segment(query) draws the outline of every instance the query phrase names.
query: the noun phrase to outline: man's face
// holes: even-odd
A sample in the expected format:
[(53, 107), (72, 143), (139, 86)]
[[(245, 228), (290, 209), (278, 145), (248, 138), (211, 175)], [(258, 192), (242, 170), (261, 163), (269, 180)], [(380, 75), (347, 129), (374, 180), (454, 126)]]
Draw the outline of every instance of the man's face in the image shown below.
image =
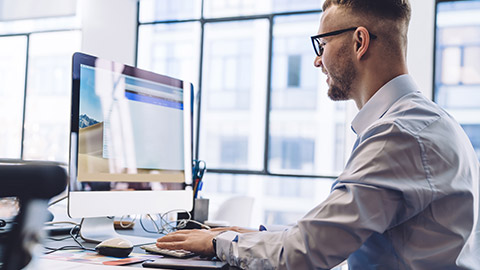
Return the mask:
[[(314, 61), (316, 66), (322, 68), (322, 70), (327, 76), (327, 84), (329, 85), (328, 96), (333, 100), (347, 100), (351, 98), (352, 85), (357, 75), (356, 68), (353, 61), (353, 55), (351, 39), (352, 32), (347, 32), (339, 35), (323, 38), (321, 42), (325, 42), (323, 54)], [(319, 33), (320, 34), (337, 30), (352, 26), (341, 22), (345, 16), (340, 16), (340, 13), (336, 6), (329, 7), (322, 17)]]
[(327, 82), (329, 85), (328, 95), (331, 99), (336, 101), (343, 100), (347, 100), (351, 98), (350, 93), (352, 89), (352, 84), (356, 77), (356, 72), (355, 67), (352, 60), (349, 55), (350, 49), (350, 44), (343, 44), (339, 49), (332, 62), (329, 67), (325, 66), (325, 69), (328, 77)]

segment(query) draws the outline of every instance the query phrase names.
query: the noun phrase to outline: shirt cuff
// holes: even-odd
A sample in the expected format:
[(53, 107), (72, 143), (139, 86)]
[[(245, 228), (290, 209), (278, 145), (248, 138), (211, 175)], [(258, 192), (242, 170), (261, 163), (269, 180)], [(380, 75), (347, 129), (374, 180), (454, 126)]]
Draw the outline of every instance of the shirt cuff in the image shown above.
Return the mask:
[(260, 225), (259, 230), (260, 231), (269, 231), (273, 232), (278, 231), (285, 231), (291, 228), (293, 226), (281, 225)]
[(216, 241), (216, 248), (215, 252), (216, 252), (218, 258), (223, 261), (227, 261), (229, 254), (231, 242), (235, 240), (236, 238), (238, 242), (238, 235), (239, 233), (232, 231), (227, 231), (225, 232), (220, 234), (215, 237)]

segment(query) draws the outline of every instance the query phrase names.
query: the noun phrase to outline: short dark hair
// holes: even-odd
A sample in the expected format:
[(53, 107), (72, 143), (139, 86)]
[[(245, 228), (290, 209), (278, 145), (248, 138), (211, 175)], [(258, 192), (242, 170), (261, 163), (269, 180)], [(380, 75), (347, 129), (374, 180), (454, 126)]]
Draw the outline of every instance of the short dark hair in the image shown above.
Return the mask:
[(326, 0), (323, 5), (324, 12), (329, 6), (336, 5), (348, 9), (355, 13), (368, 15), (372, 15), (376, 17), (398, 21), (404, 21), (408, 25), (411, 15), (411, 9), (410, 4), (408, 0)]

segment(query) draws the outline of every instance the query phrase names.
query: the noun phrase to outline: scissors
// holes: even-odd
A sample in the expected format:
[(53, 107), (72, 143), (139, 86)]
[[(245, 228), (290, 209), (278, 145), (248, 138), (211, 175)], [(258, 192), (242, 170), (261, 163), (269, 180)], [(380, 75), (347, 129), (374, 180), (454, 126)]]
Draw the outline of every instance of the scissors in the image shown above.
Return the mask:
[(197, 198), (198, 194), (198, 190), (199, 191), (202, 189), (203, 185), (202, 179), (205, 171), (206, 171), (206, 165), (205, 161), (201, 160), (194, 160), (193, 163), (193, 170), (192, 174), (193, 174), (194, 185), (193, 186), (194, 198)]

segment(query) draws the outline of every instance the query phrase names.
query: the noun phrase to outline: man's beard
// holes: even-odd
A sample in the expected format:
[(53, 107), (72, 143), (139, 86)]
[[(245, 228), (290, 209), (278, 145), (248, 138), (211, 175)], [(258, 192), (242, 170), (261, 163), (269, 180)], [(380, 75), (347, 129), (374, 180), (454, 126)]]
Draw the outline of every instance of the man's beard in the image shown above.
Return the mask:
[(332, 70), (334, 72), (329, 73), (331, 83), (328, 91), (328, 95), (333, 101), (348, 100), (351, 98), (350, 95), (352, 83), (356, 76), (356, 72), (355, 67), (352, 60), (348, 56), (348, 48), (346, 44), (345, 46), (340, 49), (337, 55), (338, 62), (337, 67)]

